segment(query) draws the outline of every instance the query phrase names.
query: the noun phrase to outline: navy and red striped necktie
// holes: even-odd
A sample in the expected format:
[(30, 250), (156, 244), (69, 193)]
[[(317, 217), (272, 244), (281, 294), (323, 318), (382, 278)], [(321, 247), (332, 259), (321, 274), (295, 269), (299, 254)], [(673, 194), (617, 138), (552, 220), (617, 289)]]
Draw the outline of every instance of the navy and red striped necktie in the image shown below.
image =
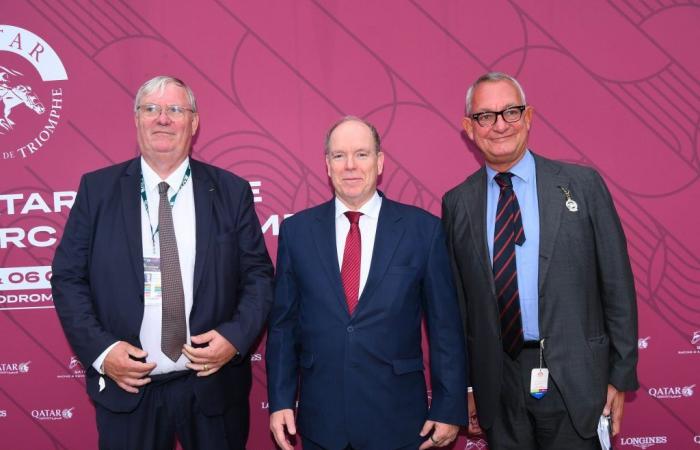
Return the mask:
[(512, 173), (499, 173), (494, 178), (500, 188), (495, 224), (493, 248), (493, 267), (494, 279), (498, 301), (502, 343), (504, 351), (514, 360), (519, 354), (524, 343), (515, 254), (515, 245), (522, 245), (525, 241), (520, 208), (512, 184)]

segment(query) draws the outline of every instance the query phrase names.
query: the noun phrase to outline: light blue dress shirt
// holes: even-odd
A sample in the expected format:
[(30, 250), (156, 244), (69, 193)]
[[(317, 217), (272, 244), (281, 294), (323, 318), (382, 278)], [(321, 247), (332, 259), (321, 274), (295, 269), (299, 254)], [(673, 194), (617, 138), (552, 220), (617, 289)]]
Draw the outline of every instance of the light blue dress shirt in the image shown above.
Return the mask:
[[(535, 161), (530, 151), (526, 150), (525, 154), (521, 160), (508, 171), (513, 174), (512, 181), (514, 191), (520, 207), (525, 237), (525, 243), (521, 246), (515, 245), (518, 288), (519, 292), (523, 327), (525, 340), (539, 340), (538, 296), (539, 230), (540, 230)], [(500, 189), (494, 178), (498, 173), (486, 164), (487, 178), (487, 209), (486, 213), (487, 223), (487, 239), (490, 257), (493, 262), (493, 245), (496, 213)]]

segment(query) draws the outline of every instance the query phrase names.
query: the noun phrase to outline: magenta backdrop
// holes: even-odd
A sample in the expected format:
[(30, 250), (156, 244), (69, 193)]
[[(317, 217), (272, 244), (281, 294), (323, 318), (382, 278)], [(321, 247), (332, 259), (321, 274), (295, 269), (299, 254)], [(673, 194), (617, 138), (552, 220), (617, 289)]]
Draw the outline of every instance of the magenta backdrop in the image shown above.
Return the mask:
[[(0, 117), (0, 449), (96, 449), (94, 410), (85, 393), (83, 371), (66, 342), (52, 306), (47, 273), (81, 174), (137, 155), (131, 103), (140, 83), (156, 74), (173, 74), (186, 80), (198, 95), (202, 123), (193, 156), (235, 172), (252, 182), (268, 248), (274, 258), (279, 221), (285, 216), (331, 197), (322, 157), (322, 137), (330, 122), (348, 113), (373, 120), (383, 137), (387, 157), (381, 187), (391, 198), (421, 206), (438, 215), (441, 195), (481, 164), (459, 131), (466, 85), (486, 70), (506, 70), (520, 79), (536, 112), (530, 146), (541, 155), (596, 166), (611, 188), (626, 231), (639, 296), (641, 389), (628, 397), (619, 448), (700, 449), (700, 415), (696, 385), (700, 380), (700, 269), (698, 228), (700, 108), (700, 2), (694, 0), (526, 1), (278, 1), (244, 2), (205, 0), (195, 2), (100, 0), (3, 0), (0, 30), (0, 85), (31, 87), (45, 107), (43, 114), (13, 100), (3, 87), (6, 114)], [(252, 418), (250, 450), (273, 450), (268, 431), (263, 344), (253, 355), (254, 385), (250, 400)], [(486, 449), (485, 442), (461, 437), (454, 449)]]

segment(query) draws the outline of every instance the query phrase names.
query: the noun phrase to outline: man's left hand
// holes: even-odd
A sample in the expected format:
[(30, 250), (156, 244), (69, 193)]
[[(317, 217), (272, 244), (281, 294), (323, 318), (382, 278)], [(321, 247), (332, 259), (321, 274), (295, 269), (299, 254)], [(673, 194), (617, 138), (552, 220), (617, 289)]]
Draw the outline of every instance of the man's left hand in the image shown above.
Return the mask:
[(625, 397), (624, 392), (618, 391), (613, 385), (608, 385), (606, 403), (603, 411), (603, 415), (611, 415), (613, 436), (616, 436), (620, 430), (623, 413)]
[(211, 330), (205, 333), (191, 337), (192, 343), (200, 345), (207, 344), (207, 346), (198, 348), (193, 347), (187, 344), (183, 345), (183, 352), (190, 361), (185, 365), (190, 369), (197, 371), (197, 376), (207, 376), (217, 372), (220, 368), (231, 360), (237, 353), (236, 347), (215, 330)]
[(455, 440), (459, 431), (459, 426), (450, 424), (448, 424), (427, 420), (424, 425), (419, 435), (424, 437), (430, 434), (430, 436), (418, 449), (422, 450), (433, 447), (443, 447), (448, 445)]

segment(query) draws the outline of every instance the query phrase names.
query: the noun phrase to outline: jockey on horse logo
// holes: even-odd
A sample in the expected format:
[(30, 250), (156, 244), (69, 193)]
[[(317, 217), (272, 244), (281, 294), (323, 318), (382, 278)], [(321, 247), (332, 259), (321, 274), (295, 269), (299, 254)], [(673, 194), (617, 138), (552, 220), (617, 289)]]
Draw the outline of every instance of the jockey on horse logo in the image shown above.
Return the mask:
[(0, 66), (0, 98), (4, 106), (2, 116), (0, 116), (0, 134), (5, 134), (2, 130), (10, 131), (15, 124), (9, 117), (12, 109), (19, 104), (23, 104), (40, 115), (45, 112), (45, 108), (39, 99), (37, 95), (32, 92), (31, 86), (19, 84), (11, 86), (9, 82), (8, 76), (17, 76), (22, 75), (20, 72)]

